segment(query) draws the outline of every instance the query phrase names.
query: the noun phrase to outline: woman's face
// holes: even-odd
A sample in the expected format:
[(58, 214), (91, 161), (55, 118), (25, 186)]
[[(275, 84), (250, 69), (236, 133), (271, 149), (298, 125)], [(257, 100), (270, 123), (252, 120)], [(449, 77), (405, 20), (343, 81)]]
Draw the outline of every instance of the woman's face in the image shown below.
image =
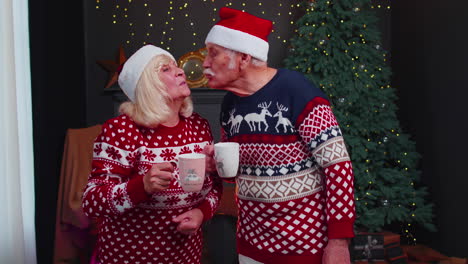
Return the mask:
[(186, 77), (184, 72), (181, 68), (177, 67), (176, 62), (172, 61), (167, 64), (162, 65), (159, 71), (159, 75), (160, 79), (167, 87), (167, 92), (172, 99), (175, 100), (185, 99), (191, 92), (186, 81)]

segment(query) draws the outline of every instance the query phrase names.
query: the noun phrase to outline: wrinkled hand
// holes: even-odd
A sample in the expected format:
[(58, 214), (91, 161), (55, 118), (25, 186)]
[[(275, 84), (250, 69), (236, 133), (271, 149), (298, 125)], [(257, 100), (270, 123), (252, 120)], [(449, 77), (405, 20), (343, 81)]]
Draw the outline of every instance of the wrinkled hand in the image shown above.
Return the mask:
[(212, 145), (206, 145), (203, 150), (202, 153), (206, 155), (206, 162), (205, 169), (207, 173), (216, 173), (216, 167), (214, 157), (214, 146)]
[(350, 257), (348, 246), (348, 241), (345, 239), (330, 239), (328, 243), (328, 244), (324, 250), (324, 254), (322, 260), (322, 264), (351, 264)]
[(195, 208), (180, 215), (172, 219), (173, 222), (178, 223), (177, 230), (178, 231), (183, 234), (187, 235), (191, 235), (197, 232), (201, 225), (203, 220), (203, 214), (201, 210), (197, 208)]
[(162, 163), (154, 164), (149, 171), (145, 174), (143, 178), (144, 186), (145, 191), (149, 194), (151, 194), (167, 189), (170, 185), (171, 181), (175, 178), (172, 174), (174, 170), (173, 164), (167, 162)]

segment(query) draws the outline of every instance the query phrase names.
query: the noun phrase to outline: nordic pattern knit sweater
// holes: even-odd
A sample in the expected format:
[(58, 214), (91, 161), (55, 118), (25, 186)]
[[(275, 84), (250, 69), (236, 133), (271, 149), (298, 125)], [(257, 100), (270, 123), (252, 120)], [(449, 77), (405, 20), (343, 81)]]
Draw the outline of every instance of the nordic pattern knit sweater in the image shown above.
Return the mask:
[(322, 254), (328, 240), (334, 238), (349, 238), (354, 236), (353, 227), (355, 216), (353, 177), (352, 165), (345, 144), (342, 133), (328, 101), (322, 92), (298, 72), (280, 68), (273, 79), (264, 87), (252, 95), (245, 97), (240, 97), (228, 92), (223, 101), (220, 119), (223, 128), (222, 133), (223, 141), (240, 142), (240, 161), (239, 176), (235, 179), (238, 188), (237, 201), (239, 213), (237, 236), (239, 253), (263, 263), (321, 263)]
[[(127, 263), (156, 264), (200, 263), (202, 247), (202, 234), (200, 229), (195, 235), (187, 236), (176, 231), (177, 224), (172, 222), (172, 218), (194, 208), (200, 208), (204, 215), (204, 220), (211, 218), (218, 206), (222, 190), (222, 185), (218, 177), (214, 178), (207, 175), (201, 192), (184, 192), (176, 180), (172, 181), (168, 189), (148, 196), (144, 190), (143, 175), (156, 163), (175, 161), (178, 154), (197, 152), (201, 152), (204, 146), (212, 143), (212, 136), (208, 122), (196, 114), (188, 118), (182, 118), (176, 127), (159, 126), (154, 129), (145, 128), (136, 124), (125, 114), (109, 120), (103, 124), (102, 131), (95, 141), (91, 173), (83, 196), (83, 209), (87, 216), (98, 218), (98, 257), (100, 263)], [(178, 179), (178, 169), (173, 175)]]

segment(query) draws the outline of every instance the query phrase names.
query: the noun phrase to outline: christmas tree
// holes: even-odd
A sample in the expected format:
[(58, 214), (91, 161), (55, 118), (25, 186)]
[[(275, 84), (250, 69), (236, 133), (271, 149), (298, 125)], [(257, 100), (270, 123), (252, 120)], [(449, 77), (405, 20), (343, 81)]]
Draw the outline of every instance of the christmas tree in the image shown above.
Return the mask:
[(407, 232), (414, 226), (423, 226), (429, 230), (435, 230), (432, 220), (433, 216), (432, 205), (427, 199), (427, 189), (420, 184), (418, 167), (421, 156), (415, 151), (415, 145), (410, 136), (403, 131), (397, 117), (396, 90), (390, 85), (391, 71), (387, 61), (388, 53), (382, 48), (381, 35), (377, 28), (378, 18), (375, 12), (371, 9), (369, 0), (317, 0), (304, 3), (305, 13), (297, 22), (297, 33), (292, 38), (289, 53), (285, 60), (285, 67), (302, 72), (328, 95), (334, 112), (342, 130), (353, 164), (355, 177), (356, 227), (368, 231), (379, 231), (390, 226), (402, 228), (398, 232)]

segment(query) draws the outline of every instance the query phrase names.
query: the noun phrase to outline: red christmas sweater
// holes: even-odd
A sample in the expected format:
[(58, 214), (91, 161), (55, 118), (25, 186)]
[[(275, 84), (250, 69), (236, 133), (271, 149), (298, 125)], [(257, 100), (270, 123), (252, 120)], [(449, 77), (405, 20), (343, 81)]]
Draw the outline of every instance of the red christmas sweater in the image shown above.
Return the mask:
[(239, 216), (237, 230), (238, 252), (262, 263), (296, 263), (321, 264), (322, 253), (329, 239), (354, 237), (353, 227), (355, 219), (353, 176), (352, 166), (340, 128), (328, 101), (323, 93), (298, 72), (280, 68), (274, 78), (264, 87), (251, 96), (240, 97), (228, 92), (223, 101), (220, 119), (223, 129), (223, 140), (240, 142), (240, 162), (239, 175), (235, 180), (238, 188), (237, 201)]
[[(98, 258), (101, 264), (107, 263), (158, 264), (200, 263), (202, 244), (202, 230), (191, 236), (184, 235), (175, 230), (177, 226), (171, 219), (193, 208), (200, 208), (204, 215), (204, 220), (211, 218), (219, 204), (222, 188), (219, 178), (207, 175), (201, 192), (184, 192), (175, 179), (168, 189), (148, 196), (144, 190), (143, 175), (156, 163), (175, 161), (178, 154), (197, 152), (201, 152), (204, 146), (212, 143), (212, 135), (208, 122), (197, 114), (193, 114), (190, 118), (182, 118), (176, 127), (159, 126), (154, 129), (146, 128), (138, 125), (124, 114), (107, 121), (103, 125), (101, 134), (95, 139), (92, 167), (82, 201), (83, 211), (89, 216), (98, 219)], [(174, 175), (178, 178), (177, 168)]]

